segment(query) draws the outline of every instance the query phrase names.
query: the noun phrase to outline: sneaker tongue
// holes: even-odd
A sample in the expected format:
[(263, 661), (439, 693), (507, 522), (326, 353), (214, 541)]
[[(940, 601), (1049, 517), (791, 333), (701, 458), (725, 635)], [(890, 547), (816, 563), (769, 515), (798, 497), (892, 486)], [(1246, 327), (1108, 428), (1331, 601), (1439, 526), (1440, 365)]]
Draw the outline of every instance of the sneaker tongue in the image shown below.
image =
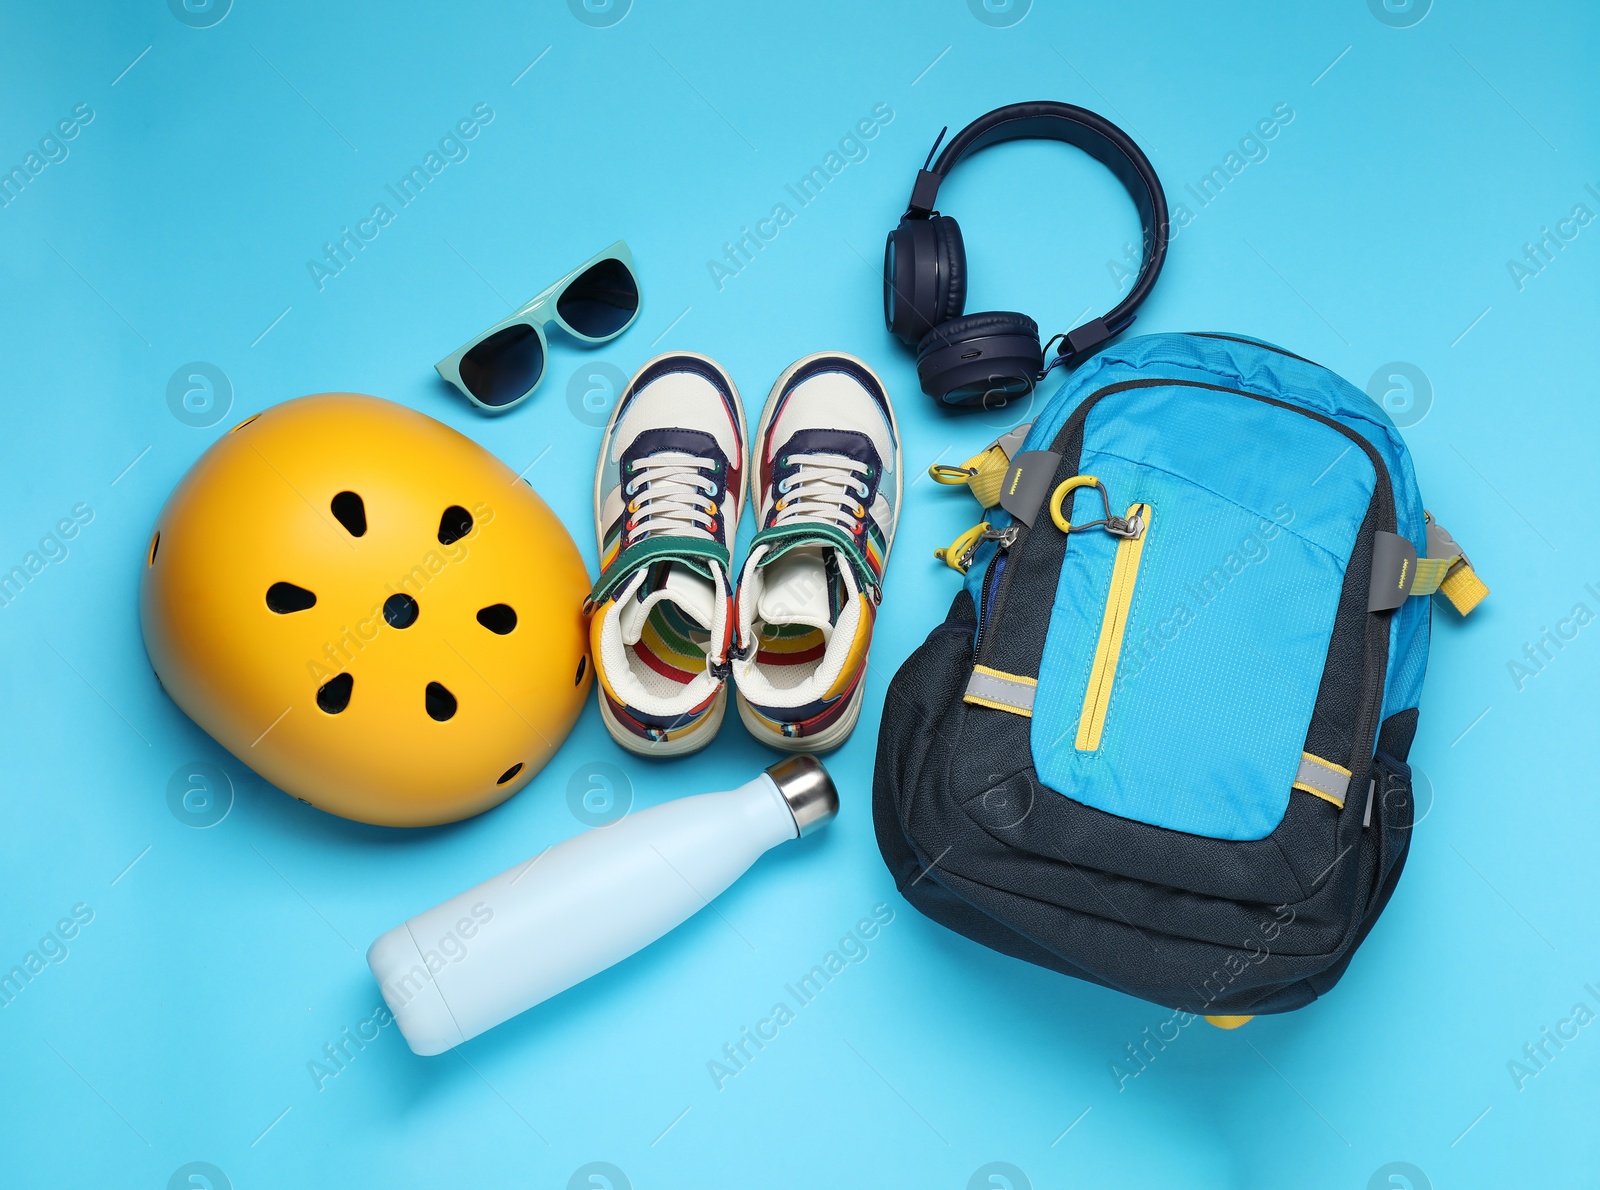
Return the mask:
[(627, 599), (619, 609), (619, 621), (624, 644), (633, 645), (639, 642), (647, 619), (656, 605), (664, 601), (674, 603), (683, 614), (697, 625), (708, 631), (712, 629), (717, 593), (714, 581), (679, 563), (667, 562), (650, 569), (640, 587), (634, 597)]
[(831, 634), (834, 623), (832, 588), (839, 580), (839, 570), (832, 546), (807, 545), (793, 547), (761, 563), (764, 581), (755, 609), (756, 618), (768, 624), (799, 624), (821, 629), (825, 635)]

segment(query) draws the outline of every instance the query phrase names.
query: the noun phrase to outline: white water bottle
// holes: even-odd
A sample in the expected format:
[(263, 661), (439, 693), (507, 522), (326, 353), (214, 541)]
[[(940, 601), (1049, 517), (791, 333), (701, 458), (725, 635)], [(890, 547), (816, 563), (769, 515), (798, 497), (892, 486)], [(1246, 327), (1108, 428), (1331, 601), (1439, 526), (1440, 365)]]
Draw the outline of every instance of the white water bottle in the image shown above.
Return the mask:
[(774, 764), (751, 781), (731, 791), (702, 794), (667, 802), (573, 837), (386, 932), (368, 948), (368, 964), (407, 1043), (419, 1055), (435, 1055), (464, 1042), (635, 953), (705, 907), (773, 846), (818, 830), (838, 812), (838, 795), (822, 764), (810, 756), (796, 755)]

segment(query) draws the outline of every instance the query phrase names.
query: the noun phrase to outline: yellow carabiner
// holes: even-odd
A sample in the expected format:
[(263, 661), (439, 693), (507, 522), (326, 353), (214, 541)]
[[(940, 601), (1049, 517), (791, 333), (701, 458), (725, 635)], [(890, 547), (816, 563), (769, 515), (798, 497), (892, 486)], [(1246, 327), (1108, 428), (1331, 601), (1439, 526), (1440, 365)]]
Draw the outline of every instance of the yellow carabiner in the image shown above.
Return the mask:
[(1064, 533), (1071, 534), (1073, 527), (1065, 515), (1063, 507), (1066, 497), (1079, 488), (1100, 486), (1100, 481), (1092, 475), (1079, 475), (1065, 481), (1056, 487), (1049, 501), (1049, 509), (1052, 521)]
[(934, 556), (959, 573), (965, 574), (970, 566), (972, 553), (983, 536), (990, 528), (989, 522), (984, 521), (966, 530), (952, 542), (950, 546), (935, 551)]
[(977, 474), (976, 468), (935, 463), (928, 468), (928, 474), (935, 482), (945, 485), (952, 486), (964, 484), (973, 476)]

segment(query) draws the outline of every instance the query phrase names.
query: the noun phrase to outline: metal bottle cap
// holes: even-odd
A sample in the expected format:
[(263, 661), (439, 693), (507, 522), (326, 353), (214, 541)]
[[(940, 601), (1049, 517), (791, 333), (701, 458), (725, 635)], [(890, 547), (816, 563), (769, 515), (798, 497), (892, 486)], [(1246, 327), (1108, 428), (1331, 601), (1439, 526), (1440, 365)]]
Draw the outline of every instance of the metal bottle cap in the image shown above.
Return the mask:
[(786, 802), (794, 818), (800, 837), (808, 836), (827, 824), (838, 813), (839, 801), (835, 785), (821, 762), (811, 755), (796, 754), (771, 765), (765, 770)]

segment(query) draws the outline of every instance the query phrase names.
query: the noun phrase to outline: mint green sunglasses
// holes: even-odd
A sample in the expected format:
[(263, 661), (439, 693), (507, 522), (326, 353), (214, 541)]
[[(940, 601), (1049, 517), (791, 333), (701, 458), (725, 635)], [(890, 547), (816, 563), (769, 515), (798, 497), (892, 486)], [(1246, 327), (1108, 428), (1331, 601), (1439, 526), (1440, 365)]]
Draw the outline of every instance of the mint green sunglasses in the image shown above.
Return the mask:
[(623, 333), (637, 318), (641, 306), (640, 291), (630, 250), (620, 239), (539, 293), (532, 300), (434, 365), (439, 374), (485, 412), (502, 413), (527, 399), (543, 380), (549, 348), (546, 327), (552, 322), (581, 343), (592, 346), (611, 341)]

